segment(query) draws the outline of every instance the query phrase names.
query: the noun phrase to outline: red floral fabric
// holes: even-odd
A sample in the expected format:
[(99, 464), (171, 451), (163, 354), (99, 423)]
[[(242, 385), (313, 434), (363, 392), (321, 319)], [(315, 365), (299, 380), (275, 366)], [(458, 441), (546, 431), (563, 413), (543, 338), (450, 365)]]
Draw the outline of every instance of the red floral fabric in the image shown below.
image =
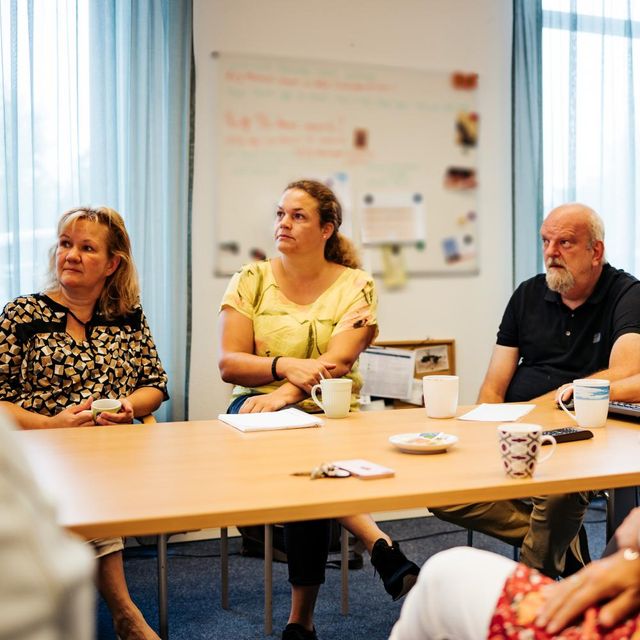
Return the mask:
[(492, 618), (489, 629), (488, 640), (549, 640), (553, 638), (557, 640), (640, 640), (640, 615), (628, 620), (614, 629), (603, 629), (597, 622), (598, 607), (593, 607), (587, 610), (582, 618), (570, 627), (553, 636), (533, 624), (544, 598), (541, 588), (554, 581), (534, 570), (523, 565), (518, 565), (515, 571), (506, 581)]

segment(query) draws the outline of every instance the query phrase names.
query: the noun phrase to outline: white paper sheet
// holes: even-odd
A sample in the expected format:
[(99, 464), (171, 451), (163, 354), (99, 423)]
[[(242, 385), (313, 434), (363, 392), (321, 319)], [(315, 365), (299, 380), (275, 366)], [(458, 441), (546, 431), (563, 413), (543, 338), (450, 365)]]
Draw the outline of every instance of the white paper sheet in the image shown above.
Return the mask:
[(496, 422), (504, 422), (515, 421), (527, 414), (535, 407), (535, 404), (490, 403), (489, 403), (484, 403), (458, 418), (462, 420)]
[(295, 408), (290, 408), (279, 411), (271, 412), (236, 414), (219, 414), (218, 419), (244, 432), (263, 431), (321, 426), (323, 423), (322, 419)]

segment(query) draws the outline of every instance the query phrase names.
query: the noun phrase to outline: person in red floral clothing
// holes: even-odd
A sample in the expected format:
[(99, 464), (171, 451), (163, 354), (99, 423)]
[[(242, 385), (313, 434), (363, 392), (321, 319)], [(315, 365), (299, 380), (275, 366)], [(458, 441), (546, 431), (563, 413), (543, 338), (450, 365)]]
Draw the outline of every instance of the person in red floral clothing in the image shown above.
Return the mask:
[(466, 547), (450, 549), (434, 556), (423, 566), (417, 584), (408, 596), (398, 621), (391, 632), (390, 640), (546, 640), (640, 640), (640, 508), (635, 508), (618, 529), (603, 558), (588, 565), (570, 578), (557, 582), (528, 567), (492, 553)]

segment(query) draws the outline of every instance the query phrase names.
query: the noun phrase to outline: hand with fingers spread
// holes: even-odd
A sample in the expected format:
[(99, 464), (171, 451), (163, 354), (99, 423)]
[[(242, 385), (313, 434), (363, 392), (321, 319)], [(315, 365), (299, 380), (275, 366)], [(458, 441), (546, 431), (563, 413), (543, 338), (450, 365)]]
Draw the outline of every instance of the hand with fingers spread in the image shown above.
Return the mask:
[(536, 619), (536, 625), (544, 628), (550, 635), (559, 632), (579, 616), (584, 614), (597, 605), (604, 602), (597, 615), (596, 622), (607, 629), (640, 610), (640, 556), (636, 550), (624, 549), (608, 557), (592, 563), (566, 580), (549, 585), (545, 590), (545, 603)]

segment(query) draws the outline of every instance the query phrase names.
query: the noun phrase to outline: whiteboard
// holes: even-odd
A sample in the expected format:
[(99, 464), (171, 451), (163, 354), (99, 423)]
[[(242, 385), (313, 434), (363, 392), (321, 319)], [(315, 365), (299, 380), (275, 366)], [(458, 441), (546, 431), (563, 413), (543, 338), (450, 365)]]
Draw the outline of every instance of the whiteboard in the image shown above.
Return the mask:
[(478, 116), (475, 109), (477, 75), (358, 64), (222, 53), (212, 56), (212, 64), (216, 65), (215, 164), (213, 175), (216, 197), (215, 274), (227, 276), (249, 261), (275, 254), (273, 238), (275, 208), (285, 186), (291, 181), (304, 178), (320, 179), (332, 187), (343, 205), (344, 218), (341, 230), (360, 247), (365, 268), (375, 273), (436, 274), (477, 273), (478, 264), (478, 216), (476, 206), (477, 177), (476, 168)]

